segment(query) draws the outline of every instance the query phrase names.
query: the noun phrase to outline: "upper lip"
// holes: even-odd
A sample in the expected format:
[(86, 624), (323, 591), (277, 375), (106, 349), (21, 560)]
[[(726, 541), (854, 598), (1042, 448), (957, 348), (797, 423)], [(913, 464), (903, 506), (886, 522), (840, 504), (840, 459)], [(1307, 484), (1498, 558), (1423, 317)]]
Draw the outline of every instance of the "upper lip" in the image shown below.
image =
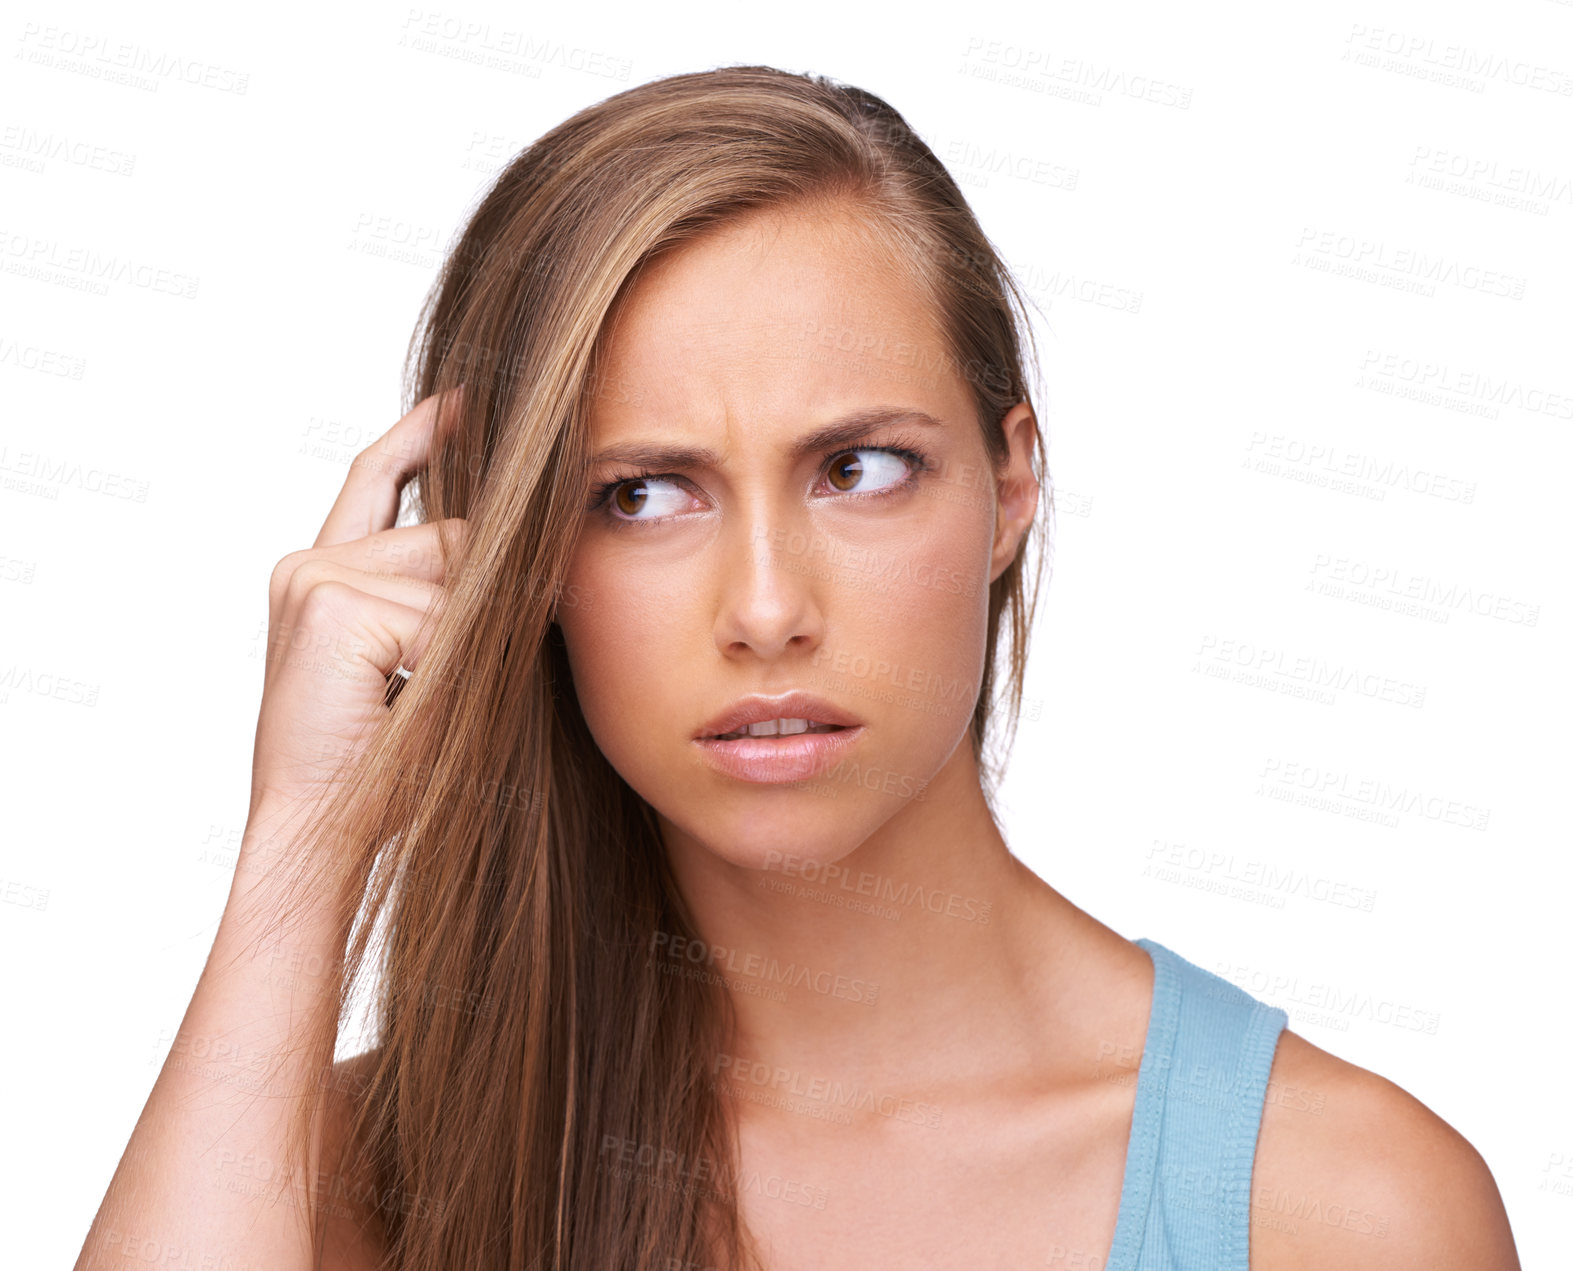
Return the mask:
[(848, 727), (861, 726), (861, 720), (824, 699), (803, 691), (795, 691), (776, 697), (755, 694), (739, 699), (704, 724), (696, 735), (696, 739), (704, 739), (737, 730), (752, 724), (773, 719), (803, 718), (821, 724), (833, 724)]

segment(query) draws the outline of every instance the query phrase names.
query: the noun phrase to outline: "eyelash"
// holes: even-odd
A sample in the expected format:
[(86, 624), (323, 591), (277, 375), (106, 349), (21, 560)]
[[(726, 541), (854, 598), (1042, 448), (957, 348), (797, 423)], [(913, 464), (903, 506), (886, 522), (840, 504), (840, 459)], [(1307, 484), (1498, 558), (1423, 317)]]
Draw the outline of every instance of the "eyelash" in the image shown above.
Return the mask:
[[(827, 453), (821, 476), (831, 460), (846, 454), (862, 451), (873, 451), (891, 454), (907, 462), (912, 470), (905, 478), (880, 490), (868, 492), (839, 492), (841, 498), (860, 499), (876, 499), (901, 493), (915, 488), (920, 477), (930, 469), (930, 460), (912, 435), (902, 434), (893, 438), (890, 444), (843, 446)], [(676, 474), (640, 470), (621, 473), (593, 487), (587, 510), (602, 512), (606, 522), (619, 529), (661, 524), (674, 518), (670, 516), (641, 520), (632, 520), (615, 516), (607, 506), (614, 491), (620, 486), (632, 481), (659, 479), (681, 481)]]

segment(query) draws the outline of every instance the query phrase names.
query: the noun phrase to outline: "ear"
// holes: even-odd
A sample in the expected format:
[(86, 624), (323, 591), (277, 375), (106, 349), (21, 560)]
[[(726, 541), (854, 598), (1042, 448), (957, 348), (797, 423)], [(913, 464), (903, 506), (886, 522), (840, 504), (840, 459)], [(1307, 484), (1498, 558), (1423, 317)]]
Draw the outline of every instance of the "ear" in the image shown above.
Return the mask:
[(1039, 483), (1033, 472), (1032, 461), (1037, 433), (1036, 421), (1029, 403), (1024, 401), (1015, 405), (1004, 417), (1001, 425), (1008, 447), (1008, 460), (996, 478), (995, 528), (989, 582), (994, 582), (1014, 560), (1021, 542), (1034, 518), (1040, 493)]

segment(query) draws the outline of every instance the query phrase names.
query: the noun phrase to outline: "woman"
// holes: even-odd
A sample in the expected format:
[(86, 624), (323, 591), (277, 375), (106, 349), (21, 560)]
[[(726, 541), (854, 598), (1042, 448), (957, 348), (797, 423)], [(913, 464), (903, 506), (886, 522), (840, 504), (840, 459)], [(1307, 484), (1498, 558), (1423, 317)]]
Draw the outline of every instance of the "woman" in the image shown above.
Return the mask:
[[(995, 715), (1017, 710), (1034, 595), (1027, 564), (1040, 514), (1043, 449), (1026, 384), (1019, 296), (952, 180), (894, 110), (866, 92), (765, 67), (735, 67), (646, 83), (584, 110), (528, 147), (498, 179), (447, 259), (412, 349), (411, 411), (356, 461), (314, 547), (283, 558), (270, 585), (272, 648), (257, 735), (251, 814), (233, 891), (182, 1036), (223, 1040), (210, 1066), (165, 1065), (78, 1266), (154, 1243), (276, 1268), (642, 1267), (1040, 1266), (1072, 1268), (1516, 1267), (1495, 1182), (1471, 1146), (1407, 1093), (1286, 1031), (1285, 1016), (1152, 940), (1132, 944), (1075, 907), (1013, 857), (992, 815)], [(331, 1065), (339, 1018), (375, 957), (377, 1046)], [(395, 528), (400, 492), (410, 480), (419, 523)]]

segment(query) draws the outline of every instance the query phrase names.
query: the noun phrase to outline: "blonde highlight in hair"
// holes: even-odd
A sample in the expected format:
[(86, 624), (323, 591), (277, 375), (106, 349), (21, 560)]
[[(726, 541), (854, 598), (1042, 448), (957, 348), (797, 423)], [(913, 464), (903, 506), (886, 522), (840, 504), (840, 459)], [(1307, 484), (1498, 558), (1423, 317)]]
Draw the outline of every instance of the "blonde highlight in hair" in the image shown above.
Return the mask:
[[(411, 493), (420, 519), (467, 518), (471, 532), (419, 669), (313, 829), (317, 874), (299, 880), (302, 907), (347, 874), (366, 886), (341, 890), (345, 956), (326, 984), (340, 1011), (300, 1044), (329, 1057), (363, 978), (372, 979), (377, 1047), (355, 1089), (355, 1121), (342, 1161), (318, 1162), (319, 1143), (299, 1140), (297, 1158), (336, 1177), (368, 1180), (351, 1202), (378, 1219), (389, 1267), (402, 1271), (502, 1267), (581, 1271), (759, 1265), (738, 1210), (735, 1129), (709, 1078), (733, 1026), (726, 992), (713, 982), (664, 973), (650, 953), (655, 934), (697, 935), (668, 867), (651, 810), (601, 755), (580, 714), (555, 613), (564, 605), (611, 605), (616, 598), (575, 593), (564, 584), (584, 506), (592, 394), (623, 391), (598, 372), (604, 330), (646, 263), (751, 210), (851, 201), (878, 240), (892, 245), (935, 305), (953, 368), (967, 380), (988, 452), (998, 466), (1007, 455), (1000, 419), (1029, 396), (1021, 334), (1031, 337), (1020, 294), (945, 168), (890, 105), (860, 89), (762, 66), (737, 66), (655, 80), (594, 104), (547, 132), (502, 170), (451, 249), (420, 316), (406, 371), (406, 410), (432, 394), (463, 391)], [(985, 673), (972, 719), (972, 747), (991, 799), (1000, 768), (985, 752), (997, 704), (1015, 728), (1037, 585), (1027, 588), (1032, 533), (990, 589)], [(312, 1202), (318, 1248), (331, 1197)], [(448, 1008), (455, 992), (478, 1009)], [(316, 1117), (321, 1089), (302, 1104)]]

